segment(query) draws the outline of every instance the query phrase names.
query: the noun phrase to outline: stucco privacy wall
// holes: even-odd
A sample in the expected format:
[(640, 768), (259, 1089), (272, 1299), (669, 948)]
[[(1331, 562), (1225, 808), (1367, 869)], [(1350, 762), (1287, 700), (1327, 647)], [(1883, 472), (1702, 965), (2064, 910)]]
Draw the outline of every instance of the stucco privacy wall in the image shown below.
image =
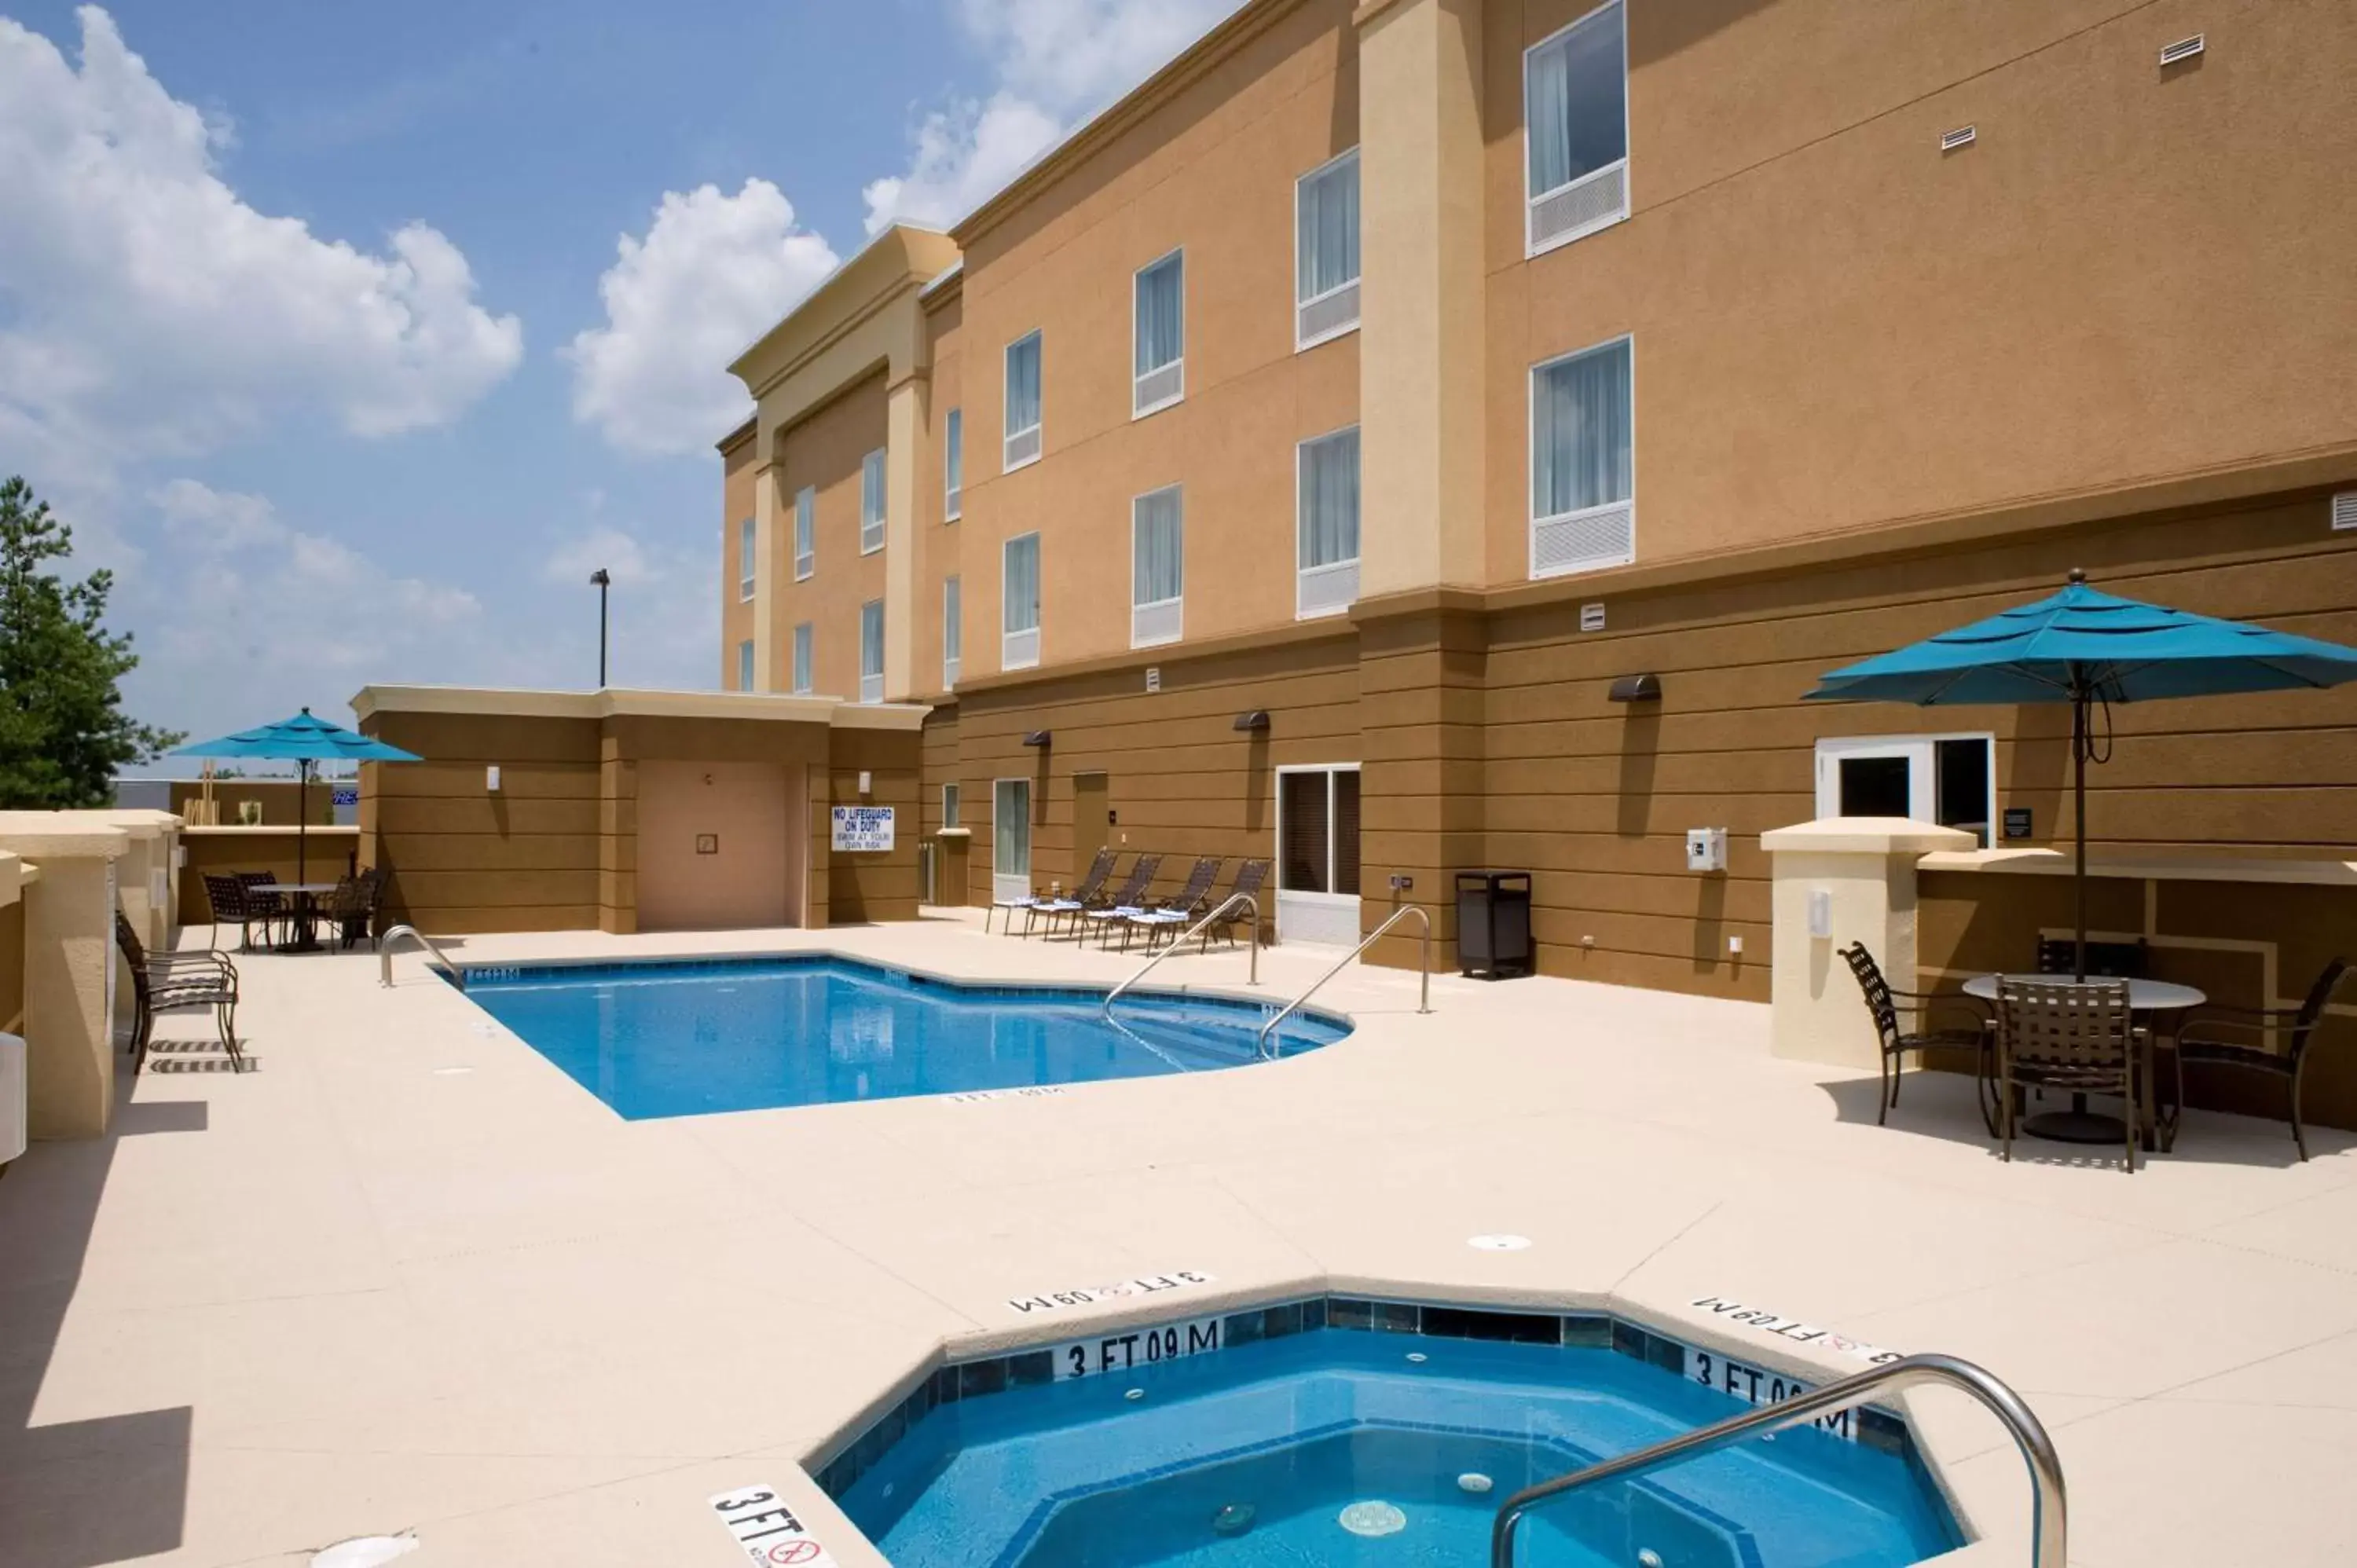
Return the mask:
[(24, 1015), (26, 945), (24, 862), (15, 854), (0, 853), (0, 1033), (21, 1034)]
[[(802, 885), (787, 906), (813, 926), (845, 918), (911, 918), (916, 914), (916, 802), (924, 709), (893, 704), (862, 707), (823, 699), (662, 692), (547, 693), (427, 687), (369, 687), (353, 700), (362, 731), (420, 754), (422, 764), (365, 764), (361, 773), (361, 860), (388, 870), (388, 908), (431, 934), (574, 929), (638, 929), (641, 767), (650, 763), (770, 768), (793, 795), (786, 833), (809, 844), (778, 864)], [(903, 824), (889, 853), (835, 855), (830, 846), (827, 806), (833, 803), (895, 804)], [(670, 925), (710, 925), (693, 902), (674, 903), (665, 890), (658, 915)], [(863, 800), (856, 790), (860, 768), (887, 797)]]
[(130, 850), (131, 834), (106, 821), (113, 813), (102, 811), (0, 811), (0, 851), (16, 855), (39, 872), (24, 902), (23, 1035), (27, 1042), (27, 1129), (34, 1139), (92, 1137), (105, 1133), (113, 1105), (114, 915), (119, 906), (115, 867)]

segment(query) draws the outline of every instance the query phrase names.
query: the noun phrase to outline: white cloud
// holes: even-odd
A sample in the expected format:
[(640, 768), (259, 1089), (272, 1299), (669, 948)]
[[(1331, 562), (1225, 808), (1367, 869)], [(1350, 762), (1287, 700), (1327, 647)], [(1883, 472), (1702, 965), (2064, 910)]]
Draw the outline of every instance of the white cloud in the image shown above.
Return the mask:
[(703, 552), (648, 541), (609, 523), (600, 523), (554, 544), (543, 564), (543, 578), (553, 586), (583, 593), (590, 573), (602, 567), (610, 573), (611, 644), (616, 652), (609, 677), (613, 684), (709, 686), (716, 677), (719, 639), (717, 554), (708, 535)]
[(899, 220), (944, 225), (960, 218), (1044, 152), (1073, 126), (1137, 83), (1235, 7), (1237, 0), (952, 0), (959, 23), (990, 59), (998, 89), (985, 100), (961, 100), (925, 113), (913, 130), (909, 172), (874, 181), (864, 189), (870, 234)]
[(599, 280), (608, 324), (578, 334), (565, 352), (574, 366), (574, 416), (597, 425), (608, 441), (627, 450), (655, 455), (705, 450), (751, 411), (743, 388), (725, 367), (834, 269), (839, 258), (823, 238), (797, 225), (793, 207), (777, 186), (750, 178), (734, 197), (707, 183), (689, 193), (665, 192), (643, 240), (625, 233), (618, 242), (619, 259)]
[(172, 97), (125, 44), (109, 15), (84, 6), (78, 70), (47, 38), (0, 16), (0, 436), (58, 482), (105, 489), (121, 454), (188, 456), (265, 430), (273, 417), (322, 411), (350, 433), (371, 437), (447, 423), (516, 368), (522, 348), (519, 320), (482, 309), (466, 258), (441, 232), (414, 221), (391, 234), (382, 253), (317, 237), (303, 221), (257, 212), (222, 180), (215, 158), (230, 141), (228, 125)]

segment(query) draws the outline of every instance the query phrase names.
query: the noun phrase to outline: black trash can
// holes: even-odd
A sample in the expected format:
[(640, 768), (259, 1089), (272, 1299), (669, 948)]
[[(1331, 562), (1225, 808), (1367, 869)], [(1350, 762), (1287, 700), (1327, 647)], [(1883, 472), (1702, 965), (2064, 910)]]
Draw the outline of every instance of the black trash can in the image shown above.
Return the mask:
[(1531, 903), (1533, 879), (1528, 872), (1487, 869), (1458, 872), (1455, 875), (1458, 942), (1461, 972), (1468, 978), (1479, 974), (1490, 980), (1532, 972)]

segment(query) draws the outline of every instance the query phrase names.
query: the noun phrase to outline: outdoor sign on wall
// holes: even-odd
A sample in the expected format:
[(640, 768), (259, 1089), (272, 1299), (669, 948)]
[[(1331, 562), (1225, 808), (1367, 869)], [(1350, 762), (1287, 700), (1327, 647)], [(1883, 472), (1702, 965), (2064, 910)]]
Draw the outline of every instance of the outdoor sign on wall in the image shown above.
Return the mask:
[(2032, 810), (2029, 808), (2007, 808), (2003, 813), (2003, 836), (2008, 840), (2024, 840), (2032, 837)]
[(356, 807), (359, 802), (359, 790), (357, 786), (334, 786), (331, 797), (331, 804), (336, 807)]
[(888, 852), (895, 847), (895, 808), (889, 807), (838, 805), (831, 808), (832, 850), (841, 853)]

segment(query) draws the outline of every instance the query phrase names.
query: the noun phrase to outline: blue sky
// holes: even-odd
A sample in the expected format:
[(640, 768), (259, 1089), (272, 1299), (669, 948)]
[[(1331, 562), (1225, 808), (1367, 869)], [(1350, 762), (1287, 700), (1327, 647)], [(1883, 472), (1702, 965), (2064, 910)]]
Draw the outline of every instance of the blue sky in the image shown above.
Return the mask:
[(948, 222), (1215, 19), (1230, 0), (802, 0), (773, 5), (420, 3), (387, 10), (284, 0), (124, 0), (103, 8), (0, 0), (0, 473), (22, 472), (75, 528), (83, 562), (118, 572), (115, 623), (136, 633), (145, 663), (125, 688), (140, 717), (205, 736), (309, 706), (333, 715), (370, 680), (587, 686), (595, 675), (594, 565), (613, 569), (616, 684), (716, 684), (717, 462), (710, 444), (748, 410), (725, 362), (889, 218)]

